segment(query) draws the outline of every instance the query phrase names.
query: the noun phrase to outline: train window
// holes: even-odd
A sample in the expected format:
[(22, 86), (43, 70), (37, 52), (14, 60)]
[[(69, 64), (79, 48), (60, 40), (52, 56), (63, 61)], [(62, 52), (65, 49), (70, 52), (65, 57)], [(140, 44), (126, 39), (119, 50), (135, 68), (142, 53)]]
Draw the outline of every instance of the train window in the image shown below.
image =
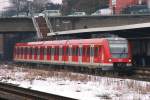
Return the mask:
[(62, 50), (62, 56), (65, 56), (65, 47), (63, 47)]
[(69, 56), (69, 47), (66, 47), (66, 55)]
[(87, 47), (86, 50), (86, 56), (90, 56), (90, 47)]
[(57, 57), (59, 54), (59, 47), (57, 47)]
[(28, 53), (28, 48), (26, 46), (25, 51), (25, 55), (29, 54)]
[(29, 51), (30, 49), (30, 55), (32, 55), (32, 48), (30, 46)]
[(33, 48), (35, 49), (34, 52), (35, 50), (35, 55), (39, 54), (38, 53), (38, 48)]
[(82, 52), (83, 56), (90, 56), (90, 47), (88, 46), (85, 47), (84, 45)]
[(22, 48), (20, 46), (19, 51), (19, 55), (22, 55)]
[(83, 47), (79, 48), (79, 56), (82, 56), (82, 48)]
[(51, 55), (52, 48), (50, 47), (48, 47), (47, 50), (47, 55)]
[(59, 47), (55, 47), (54, 50), (54, 55), (57, 56), (59, 55)]
[(78, 56), (79, 52), (79, 48), (77, 47), (73, 47), (72, 50), (72, 56)]
[(98, 47), (94, 47), (94, 57), (97, 57), (98, 56), (98, 52), (99, 48)]
[(91, 56), (94, 56), (94, 48), (92, 47), (89, 48), (91, 49), (90, 52)]
[(20, 55), (20, 47), (18, 47), (18, 55)]
[(34, 55), (34, 48), (32, 46), (31, 50), (32, 48), (32, 55)]
[(72, 50), (72, 56), (76, 55), (75, 54), (75, 48), (73, 46), (71, 52)]
[(24, 54), (24, 47), (22, 47), (22, 57)]
[(69, 54), (69, 47), (63, 47), (62, 50), (62, 55), (65, 56), (65, 55), (68, 56)]
[(42, 46), (40, 49), (40, 54), (43, 55), (44, 55), (44, 48)]
[(47, 48), (44, 48), (44, 55), (47, 55)]
[(21, 52), (20, 53), (22, 57), (23, 54), (23, 48), (21, 46)]
[(75, 55), (78, 56), (79, 52), (78, 54), (79, 50), (77, 46), (76, 49)]

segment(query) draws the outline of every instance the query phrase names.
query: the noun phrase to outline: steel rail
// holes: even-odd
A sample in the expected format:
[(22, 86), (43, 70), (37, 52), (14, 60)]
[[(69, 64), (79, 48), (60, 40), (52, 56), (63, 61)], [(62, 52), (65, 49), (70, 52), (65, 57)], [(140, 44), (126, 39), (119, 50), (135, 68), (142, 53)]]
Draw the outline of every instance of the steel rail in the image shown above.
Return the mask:
[(78, 100), (76, 99), (75, 99), (67, 97), (57, 95), (53, 94), (46, 93), (34, 90), (29, 89), (27, 88), (23, 88), (16, 85), (5, 83), (0, 82), (0, 98), (8, 100)]

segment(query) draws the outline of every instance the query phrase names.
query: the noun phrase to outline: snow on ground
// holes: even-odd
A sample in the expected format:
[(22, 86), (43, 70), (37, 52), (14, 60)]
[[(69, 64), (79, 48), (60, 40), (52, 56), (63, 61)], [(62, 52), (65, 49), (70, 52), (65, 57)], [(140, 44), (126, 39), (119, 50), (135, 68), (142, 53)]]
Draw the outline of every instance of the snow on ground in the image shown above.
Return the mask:
[(0, 81), (2, 82), (16, 84), (21, 87), (28, 88), (49, 93), (56, 94), (68, 97), (75, 98), (81, 100), (103, 100), (107, 99), (118, 100), (150, 100), (150, 82), (139, 81), (127, 79), (121, 79), (104, 77), (87, 75), (73, 73), (65, 71), (63, 71), (57, 72), (53, 70), (51, 71), (45, 71), (33, 69), (18, 68), (16, 67), (14, 68), (8, 65), (0, 65)]

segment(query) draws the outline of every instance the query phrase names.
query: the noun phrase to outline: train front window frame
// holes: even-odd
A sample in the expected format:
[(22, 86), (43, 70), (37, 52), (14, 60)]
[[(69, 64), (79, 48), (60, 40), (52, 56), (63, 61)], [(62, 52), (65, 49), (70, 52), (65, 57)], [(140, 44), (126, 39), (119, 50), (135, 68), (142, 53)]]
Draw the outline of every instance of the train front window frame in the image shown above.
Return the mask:
[(110, 52), (112, 57), (115, 58), (127, 58), (128, 56), (128, 50), (129, 52), (128, 48), (128, 44), (127, 40), (110, 40), (109, 43)]

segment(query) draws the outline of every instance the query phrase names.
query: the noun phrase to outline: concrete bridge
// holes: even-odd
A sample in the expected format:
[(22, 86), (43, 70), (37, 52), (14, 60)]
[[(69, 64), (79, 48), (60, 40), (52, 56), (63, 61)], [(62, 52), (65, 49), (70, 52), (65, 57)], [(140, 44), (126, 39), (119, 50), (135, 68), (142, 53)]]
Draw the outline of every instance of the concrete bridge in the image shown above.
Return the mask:
[(32, 20), (31, 18), (0, 18), (0, 33), (20, 33), (31, 32), (35, 32), (35, 29), (33, 25)]
[[(131, 24), (144, 23), (150, 22), (150, 15), (122, 15), (120, 16), (92, 16), (74, 17), (50, 17), (48, 18), (51, 23), (53, 31), (55, 32), (58, 31), (63, 31), (77, 29), (91, 28), (100, 27), (115, 26), (126, 25)], [(17, 18), (0, 18), (0, 33), (18, 33), (33, 32), (35, 33), (36, 31), (33, 24), (32, 19), (27, 17), (19, 18), (15, 17)]]

